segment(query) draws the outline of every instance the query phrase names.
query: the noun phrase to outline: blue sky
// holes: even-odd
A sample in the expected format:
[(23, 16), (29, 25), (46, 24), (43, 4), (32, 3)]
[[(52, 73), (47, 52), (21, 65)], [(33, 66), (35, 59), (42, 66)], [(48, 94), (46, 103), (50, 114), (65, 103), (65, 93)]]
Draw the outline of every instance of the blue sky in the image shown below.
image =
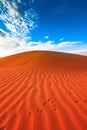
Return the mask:
[(78, 53), (82, 54), (87, 55), (87, 1), (85, 0), (78, 0), (80, 1), (72, 0), (4, 0), (0, 0), (0, 57), (9, 55), (21, 52), (23, 52), (31, 50), (48, 50), (65, 52)]

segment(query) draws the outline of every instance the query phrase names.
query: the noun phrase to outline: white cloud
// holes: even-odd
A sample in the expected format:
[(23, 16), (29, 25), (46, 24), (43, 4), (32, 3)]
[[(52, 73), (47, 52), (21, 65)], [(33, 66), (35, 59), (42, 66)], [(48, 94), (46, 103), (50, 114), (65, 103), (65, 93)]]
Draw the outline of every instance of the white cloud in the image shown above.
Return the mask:
[(30, 41), (31, 39), (31, 37), (23, 38), (25, 39), (18, 38), (14, 36), (10, 36), (7, 34), (6, 33), (5, 37), (2, 35), (0, 35), (0, 57), (1, 57), (14, 54), (27, 51), (34, 50), (46, 50), (59, 51), (62, 47), (63, 49), (67, 47), (67, 48), (74, 45), (78, 43), (82, 43), (80, 42), (75, 42), (77, 41), (73, 42), (65, 42), (55, 43), (55, 41), (49, 41), (51, 40), (44, 42), (40, 41), (36, 42), (34, 41)]
[(59, 39), (59, 41), (63, 41), (64, 39), (64, 37), (63, 37)]
[(7, 33), (2, 29), (0, 28), (0, 32)]
[(82, 41), (73, 41), (71, 42), (67, 41), (63, 41), (65, 42), (61, 42), (58, 44), (58, 48), (70, 47), (70, 46), (80, 43), (82, 43)]
[(21, 3), (21, 0), (18, 0), (18, 3)]
[(7, 34), (4, 30), (0, 28), (0, 36), (5, 37)]
[[(20, 13), (22, 12), (18, 10), (22, 10), (23, 3), (22, 5), (21, 0), (16, 0), (18, 1), (14, 0), (9, 1), (7, 0), (0, 0), (1, 4), (0, 5), (0, 21), (1, 19), (9, 32), (10, 30), (10, 35), (17, 37), (22, 37), (20, 38), (27, 37), (27, 35), (29, 35), (31, 30), (32, 30), (36, 27), (37, 27), (36, 21), (38, 18), (37, 14), (32, 7), (26, 10), (27, 9), (23, 10), (23, 14)], [(25, 5), (28, 6), (27, 3), (29, 1), (25, 2)], [(20, 6), (18, 6), (18, 4), (19, 2)], [(20, 7), (22, 8), (19, 8)]]
[(9, 2), (11, 1), (5, 0), (0, 0), (1, 3), (2, 1), (2, 3), (6, 9), (7, 9), (9, 14), (12, 15), (18, 16), (19, 14), (17, 10), (18, 10), (18, 7), (15, 1)]
[(50, 37), (48, 36), (43, 37), (46, 39), (47, 39)]
[(84, 50), (75, 50), (70, 53), (77, 54), (83, 55), (87, 56), (87, 49), (82, 49)]

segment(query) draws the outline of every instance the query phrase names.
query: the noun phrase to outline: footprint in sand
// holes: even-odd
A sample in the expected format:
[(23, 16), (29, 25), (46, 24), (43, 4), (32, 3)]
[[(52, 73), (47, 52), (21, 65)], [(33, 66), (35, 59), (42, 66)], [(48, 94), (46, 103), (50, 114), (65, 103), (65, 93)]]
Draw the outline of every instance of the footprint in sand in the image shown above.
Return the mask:
[(44, 111), (41, 109), (37, 109), (37, 112), (42, 113)]
[(44, 102), (43, 105), (46, 105), (46, 102)]
[(26, 115), (31, 115), (33, 113), (31, 112), (27, 112)]
[(49, 98), (48, 101), (49, 102), (52, 100)]
[(52, 109), (55, 111), (59, 110), (58, 109), (58, 108), (56, 104), (53, 100), (49, 98), (47, 101), (50, 103), (51, 103)]

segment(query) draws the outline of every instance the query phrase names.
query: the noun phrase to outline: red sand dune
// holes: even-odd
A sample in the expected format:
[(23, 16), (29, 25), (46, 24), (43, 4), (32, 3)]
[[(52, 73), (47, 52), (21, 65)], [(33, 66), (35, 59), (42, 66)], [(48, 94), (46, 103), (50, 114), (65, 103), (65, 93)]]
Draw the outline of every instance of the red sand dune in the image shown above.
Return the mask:
[(28, 52), (15, 55), (3, 58), (0, 59), (0, 130), (87, 130), (87, 57), (85, 56), (80, 56), (72, 54), (68, 54), (55, 52), (41, 51), (31, 51), (33, 52)]

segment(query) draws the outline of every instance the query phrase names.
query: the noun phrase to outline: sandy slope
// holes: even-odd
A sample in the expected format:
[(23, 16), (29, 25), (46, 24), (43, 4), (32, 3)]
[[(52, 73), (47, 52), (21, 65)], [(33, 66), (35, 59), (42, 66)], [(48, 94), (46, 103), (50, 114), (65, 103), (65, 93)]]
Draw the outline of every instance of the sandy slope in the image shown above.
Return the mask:
[(29, 52), (11, 56), (4, 58), (0, 59), (0, 130), (87, 130), (87, 57), (68, 54), (51, 52), (41, 51), (36, 51), (34, 52)]

